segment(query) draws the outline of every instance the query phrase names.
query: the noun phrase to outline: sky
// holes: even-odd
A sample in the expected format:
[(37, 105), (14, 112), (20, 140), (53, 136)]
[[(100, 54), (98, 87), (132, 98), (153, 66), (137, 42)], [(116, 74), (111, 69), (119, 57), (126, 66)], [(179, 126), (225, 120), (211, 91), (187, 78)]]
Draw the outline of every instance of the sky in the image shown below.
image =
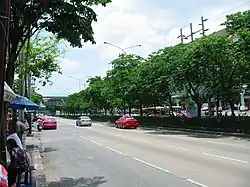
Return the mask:
[[(189, 23), (193, 23), (193, 31), (200, 30), (201, 16), (209, 20), (205, 22), (205, 26), (208, 30), (206, 35), (222, 29), (220, 25), (225, 19), (226, 15), (240, 11), (246, 10), (250, 8), (250, 1), (238, 0), (187, 0), (189, 1), (179, 0), (170, 1), (164, 0), (114, 0), (105, 7), (99, 6), (93, 8), (98, 16), (98, 21), (93, 24), (95, 42), (97, 43), (94, 45), (87, 43), (81, 48), (72, 48), (67, 45), (65, 55), (60, 61), (62, 75), (55, 74), (51, 77), (52, 85), (47, 85), (43, 87), (37, 84), (37, 91), (44, 96), (66, 96), (79, 91), (87, 87), (87, 82), (88, 77), (101, 76), (105, 76), (107, 70), (111, 68), (110, 62), (117, 57), (122, 51), (115, 47), (103, 43), (108, 42), (116, 45), (122, 48), (126, 48), (135, 45), (141, 45), (141, 47), (130, 48), (125, 52), (130, 53), (137, 54), (143, 57), (147, 57), (151, 53), (165, 47), (175, 45), (181, 41), (177, 38), (180, 34), (180, 28), (182, 28), (185, 35), (190, 35)], [(202, 37), (199, 33), (194, 38)]]

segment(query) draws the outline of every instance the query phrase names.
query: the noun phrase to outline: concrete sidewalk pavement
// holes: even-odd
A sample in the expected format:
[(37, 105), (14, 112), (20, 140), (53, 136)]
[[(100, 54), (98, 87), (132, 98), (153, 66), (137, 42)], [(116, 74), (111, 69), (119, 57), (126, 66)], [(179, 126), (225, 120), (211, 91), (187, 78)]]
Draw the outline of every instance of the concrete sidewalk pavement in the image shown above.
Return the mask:
[(46, 178), (44, 171), (41, 154), (42, 150), (41, 141), (40, 143), (39, 134), (36, 132), (34, 132), (33, 135), (34, 136), (26, 137), (25, 145), (26, 143), (26, 149), (30, 158), (31, 166), (32, 170), (32, 186), (37, 187), (48, 187), (47, 181)]

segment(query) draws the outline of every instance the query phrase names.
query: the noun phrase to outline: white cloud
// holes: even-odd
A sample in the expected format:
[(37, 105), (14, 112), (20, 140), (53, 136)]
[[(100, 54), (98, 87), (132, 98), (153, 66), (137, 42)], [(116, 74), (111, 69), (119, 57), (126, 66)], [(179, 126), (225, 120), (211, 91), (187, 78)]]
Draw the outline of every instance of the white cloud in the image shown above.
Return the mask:
[[(52, 78), (54, 85), (49, 88), (44, 88), (46, 93), (50, 90), (58, 90), (54, 93), (59, 93), (57, 86), (61, 89), (60, 94), (64, 89), (72, 88), (71, 92), (79, 90), (78, 81), (66, 76), (71, 75), (80, 78), (84, 75), (104, 75), (109, 66), (108, 63), (117, 56), (122, 51), (112, 46), (104, 45), (104, 41), (110, 42), (123, 48), (138, 44), (142, 44), (142, 47), (132, 48), (127, 50), (128, 53), (134, 53), (145, 56), (152, 52), (164, 47), (174, 45), (181, 41), (177, 37), (180, 33), (180, 27), (184, 28), (184, 35), (190, 35), (189, 22), (192, 22), (194, 31), (200, 29), (199, 23), (201, 14), (209, 20), (205, 23), (205, 27), (209, 29), (208, 34), (221, 29), (220, 25), (225, 19), (225, 15), (235, 12), (248, 9), (250, 3), (244, 5), (243, 0), (231, 0), (209, 1), (203, 1), (198, 4), (191, 0), (188, 2), (180, 0), (171, 1), (155, 0), (157, 1), (143, 0), (114, 0), (105, 7), (98, 6), (94, 8), (98, 16), (98, 22), (93, 24), (94, 34), (97, 45), (85, 44), (82, 49), (75, 48), (69, 51), (74, 58), (78, 56), (79, 61), (68, 58), (61, 61), (61, 66), (63, 75), (57, 75)], [(86, 62), (81, 62), (82, 57), (89, 62), (88, 68)], [(186, 10), (180, 12), (179, 4)], [(89, 59), (91, 55), (95, 57), (94, 62)], [(199, 37), (202, 35), (196, 34), (195, 38)], [(242, 3), (243, 5), (235, 7)], [(197, 7), (189, 6), (190, 4)], [(72, 50), (75, 55), (72, 55)]]
[(62, 72), (62, 73), (66, 73), (68, 72), (77, 70), (81, 65), (81, 62), (80, 61), (76, 61), (67, 59), (61, 59), (60, 61), (60, 65)]

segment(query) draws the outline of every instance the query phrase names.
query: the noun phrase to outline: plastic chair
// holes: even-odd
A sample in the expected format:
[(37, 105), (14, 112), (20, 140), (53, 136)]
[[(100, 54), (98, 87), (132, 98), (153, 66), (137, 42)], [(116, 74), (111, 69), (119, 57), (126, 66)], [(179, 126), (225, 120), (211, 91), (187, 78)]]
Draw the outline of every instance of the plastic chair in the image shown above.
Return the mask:
[[(27, 171), (23, 173), (19, 173), (18, 176), (16, 187), (32, 187), (32, 175), (30, 170)], [(21, 177), (24, 175), (24, 178)], [(21, 180), (24, 179), (23, 181)]]

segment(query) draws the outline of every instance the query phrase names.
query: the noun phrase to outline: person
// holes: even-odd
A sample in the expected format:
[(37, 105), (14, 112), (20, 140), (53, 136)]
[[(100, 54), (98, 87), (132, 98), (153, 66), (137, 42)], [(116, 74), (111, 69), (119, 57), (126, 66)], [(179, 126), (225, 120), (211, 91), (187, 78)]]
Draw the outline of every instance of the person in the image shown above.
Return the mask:
[(17, 132), (19, 137), (22, 143), (24, 133), (29, 129), (28, 126), (27, 122), (26, 121), (22, 122), (21, 121), (17, 121), (16, 123), (17, 127)]
[(10, 158), (11, 162), (8, 168), (7, 167), (8, 175), (8, 184), (10, 187), (15, 186), (17, 182), (17, 178), (21, 173), (25, 172), (29, 169), (30, 165), (29, 158), (27, 154), (24, 150), (19, 147), (14, 139), (10, 139), (8, 140), (7, 141), (7, 148), (10, 155)]
[(1, 164), (0, 165), (0, 187), (8, 187), (8, 173), (4, 166)]
[(7, 140), (11, 139), (15, 140), (16, 144), (22, 149), (23, 149), (23, 146), (21, 141), (17, 133), (17, 128), (16, 121), (14, 120), (12, 120), (9, 127), (9, 133), (10, 133), (8, 137), (7, 135)]

